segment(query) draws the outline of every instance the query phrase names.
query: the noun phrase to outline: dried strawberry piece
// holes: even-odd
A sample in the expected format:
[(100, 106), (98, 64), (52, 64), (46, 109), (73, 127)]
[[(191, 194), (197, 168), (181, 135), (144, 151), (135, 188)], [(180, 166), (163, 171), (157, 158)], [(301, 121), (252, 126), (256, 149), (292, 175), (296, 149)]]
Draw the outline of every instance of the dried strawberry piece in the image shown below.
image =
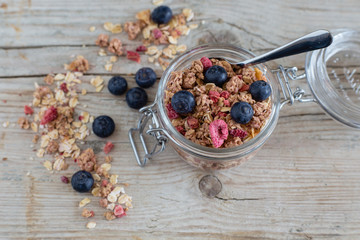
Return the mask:
[(187, 123), (190, 128), (195, 129), (199, 127), (199, 123), (198, 119), (195, 118), (191, 116), (190, 115), (187, 119)]
[(69, 91), (67, 87), (67, 85), (65, 82), (60, 85), (60, 88), (64, 93), (68, 93)]
[(229, 100), (224, 100), (224, 106), (229, 107), (230, 107), (230, 103)]
[(95, 215), (94, 212), (95, 211), (90, 211), (90, 214), (92, 214), (88, 217), (93, 217)]
[(79, 121), (81, 121), (85, 118), (81, 115), (78, 117)]
[(174, 127), (176, 128), (178, 132), (179, 132), (183, 135), (185, 135), (186, 132), (183, 126), (178, 126)]
[(231, 94), (227, 91), (223, 91), (220, 93), (220, 97), (223, 97), (224, 99), (228, 99), (228, 98), (230, 95)]
[(241, 92), (246, 91), (248, 91), (250, 87), (250, 86), (246, 84), (245, 83), (239, 91)]
[(121, 216), (126, 216), (126, 213), (121, 205), (116, 205), (114, 209), (114, 215), (118, 218), (123, 217)]
[(61, 181), (66, 184), (70, 183), (69, 182), (69, 178), (65, 176), (61, 176)]
[(30, 106), (26, 105), (24, 107), (24, 113), (27, 114), (32, 115), (34, 111), (33, 110)]
[(179, 117), (180, 117), (178, 113), (174, 110), (171, 104), (172, 103), (170, 103), (166, 105), (167, 113), (169, 118), (171, 119), (175, 119)]
[(210, 59), (206, 57), (202, 57), (200, 60), (203, 66), (204, 70), (206, 70), (212, 66), (212, 63)]
[(229, 131), (230, 135), (235, 136), (233, 137), (238, 137), (243, 138), (247, 136), (248, 134), (247, 132), (241, 129), (233, 129)]
[(134, 61), (138, 63), (140, 63), (141, 59), (140, 61), (140, 55), (136, 52), (131, 51), (127, 51), (127, 59)]
[(214, 91), (210, 90), (208, 94), (210, 98), (213, 102), (213, 103), (217, 103), (220, 97), (220, 93), (219, 93), (216, 91)]
[(241, 79), (244, 77), (241, 75), (237, 75), (238, 78)]
[(147, 47), (143, 45), (141, 45), (135, 49), (137, 50), (135, 51), (140, 52), (146, 52), (147, 51)]
[(155, 39), (158, 39), (162, 37), (162, 33), (159, 29), (155, 28), (157, 29), (153, 29), (152, 32), (153, 35)]
[(42, 119), (41, 120), (40, 124), (43, 125), (44, 125), (56, 119), (58, 115), (57, 109), (53, 106), (50, 107), (46, 110)]
[(214, 147), (217, 148), (221, 147), (221, 146), (228, 137), (228, 127), (225, 121), (220, 119), (217, 119), (210, 124), (209, 129), (212, 142)]
[(220, 112), (216, 115), (222, 117), (226, 117), (227, 115), (228, 114), (224, 112)]
[(114, 144), (111, 144), (113, 143), (109, 141), (109, 143), (108, 141), (104, 147), (104, 153), (107, 154), (111, 151), (114, 146)]

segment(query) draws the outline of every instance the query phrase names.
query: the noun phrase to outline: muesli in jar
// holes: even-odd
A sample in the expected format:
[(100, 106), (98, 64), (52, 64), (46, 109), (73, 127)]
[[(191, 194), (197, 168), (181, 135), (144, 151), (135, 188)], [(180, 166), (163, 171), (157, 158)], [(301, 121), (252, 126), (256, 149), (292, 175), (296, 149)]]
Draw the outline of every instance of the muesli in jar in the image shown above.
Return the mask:
[(239, 146), (255, 137), (261, 130), (267, 121), (271, 113), (272, 106), (271, 97), (271, 88), (265, 76), (258, 68), (246, 67), (243, 68), (236, 65), (232, 65), (225, 60), (221, 59), (203, 57), (199, 60), (194, 60), (189, 68), (172, 72), (166, 88), (164, 101), (168, 116), (172, 124), (185, 138), (203, 146), (217, 148), (229, 148)]

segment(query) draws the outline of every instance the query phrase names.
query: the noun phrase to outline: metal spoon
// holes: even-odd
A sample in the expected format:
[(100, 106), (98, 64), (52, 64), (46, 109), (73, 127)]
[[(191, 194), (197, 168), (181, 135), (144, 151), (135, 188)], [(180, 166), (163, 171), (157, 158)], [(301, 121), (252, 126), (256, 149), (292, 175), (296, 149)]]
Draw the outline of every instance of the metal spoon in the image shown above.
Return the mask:
[(324, 48), (328, 46), (332, 43), (333, 38), (329, 31), (325, 30), (319, 30), (314, 32), (313, 32), (295, 40), (285, 45), (275, 49), (269, 52), (253, 58), (240, 62), (236, 62), (225, 59), (231, 64), (235, 64), (242, 67), (253, 65), (280, 58), (298, 54), (305, 52), (312, 51), (318, 49)]

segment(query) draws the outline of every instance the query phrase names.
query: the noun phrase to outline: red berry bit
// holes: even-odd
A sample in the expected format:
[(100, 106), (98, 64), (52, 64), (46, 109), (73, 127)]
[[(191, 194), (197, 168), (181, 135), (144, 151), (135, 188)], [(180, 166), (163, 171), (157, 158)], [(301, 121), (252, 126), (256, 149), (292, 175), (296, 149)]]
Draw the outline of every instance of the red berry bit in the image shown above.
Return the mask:
[(67, 85), (65, 82), (60, 85), (60, 88), (64, 93), (68, 93), (69, 91), (67, 87)]
[(216, 91), (214, 91), (210, 90), (208, 94), (210, 98), (213, 102), (213, 103), (217, 103), (220, 97), (220, 93), (219, 93)]
[(147, 51), (147, 47), (143, 45), (140, 46), (136, 48), (136, 52), (146, 52)]
[(200, 60), (204, 68), (204, 70), (206, 70), (212, 66), (212, 63), (210, 59), (206, 57), (202, 57)]
[(114, 209), (114, 215), (118, 218), (123, 217), (121, 216), (126, 216), (126, 213), (121, 205), (116, 205)]
[(171, 119), (175, 119), (179, 117), (180, 117), (178, 113), (176, 113), (176, 112), (172, 107), (171, 103), (170, 103), (166, 105), (167, 113), (169, 118)]
[(244, 84), (239, 91), (241, 92), (248, 91), (250, 87), (249, 85), (245, 84)]
[(33, 110), (30, 106), (26, 105), (24, 107), (24, 113), (27, 114), (32, 115), (34, 111)]
[(69, 182), (69, 178), (65, 176), (61, 176), (61, 181), (66, 184), (70, 183)]
[(217, 116), (224, 117), (228, 116), (227, 115), (227, 113), (223, 112), (218, 112)]
[(230, 103), (229, 100), (224, 100), (224, 106), (229, 107), (230, 107)]
[(58, 115), (57, 110), (54, 106), (49, 107), (47, 110), (46, 110), (42, 119), (41, 120), (40, 124), (43, 125), (44, 125), (56, 119)]
[(224, 99), (228, 99), (228, 98), (230, 95), (231, 94), (227, 91), (223, 91), (220, 93), (220, 97), (223, 97)]
[(112, 142), (109, 141), (109, 143), (108, 141), (104, 147), (104, 152), (105, 154), (109, 154), (109, 153), (112, 149), (114, 146), (112, 143)]
[(109, 183), (108, 180), (104, 179), (103, 179), (101, 183), (102, 188), (103, 187), (106, 187), (108, 184)]
[(230, 135), (235, 136), (233, 137), (238, 137), (243, 138), (247, 136), (248, 135), (247, 132), (241, 129), (233, 129), (229, 131)]
[(179, 132), (183, 135), (185, 135), (186, 132), (183, 126), (178, 126), (174, 127), (176, 128), (178, 132)]
[(187, 119), (187, 123), (190, 128), (195, 129), (199, 127), (199, 123), (198, 119), (195, 118), (191, 116), (190, 115)]
[(140, 55), (136, 52), (131, 51), (127, 51), (127, 59), (134, 61), (138, 63), (140, 63), (141, 59), (140, 61)]
[(158, 39), (162, 37), (162, 33), (159, 29), (155, 28), (157, 29), (153, 29), (152, 32), (153, 35), (155, 39)]
[(228, 137), (228, 127), (225, 121), (221, 120), (222, 119), (217, 119), (210, 124), (209, 128), (210, 134), (212, 141), (214, 147), (217, 148), (221, 147), (221, 146)]

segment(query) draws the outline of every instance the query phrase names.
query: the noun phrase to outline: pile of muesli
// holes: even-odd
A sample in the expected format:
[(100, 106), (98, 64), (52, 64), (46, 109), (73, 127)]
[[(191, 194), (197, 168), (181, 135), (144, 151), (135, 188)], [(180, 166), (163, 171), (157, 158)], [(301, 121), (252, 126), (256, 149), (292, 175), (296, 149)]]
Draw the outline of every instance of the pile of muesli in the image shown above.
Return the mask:
[[(204, 57), (200, 60), (193, 61), (190, 68), (179, 71), (172, 72), (167, 84), (164, 101), (167, 110), (168, 116), (171, 120), (172, 124), (180, 133), (193, 142), (207, 147), (226, 148), (238, 146), (255, 137), (260, 131), (266, 122), (270, 115), (272, 106), (270, 97), (263, 101), (255, 101), (249, 91), (250, 86), (253, 82), (261, 80), (267, 82), (266, 78), (258, 68), (247, 67), (243, 68), (231, 64), (224, 60), (213, 58), (209, 59)], [(194, 95), (196, 105), (194, 109), (191, 113), (185, 114), (178, 114), (171, 105), (171, 101), (174, 94), (185, 89)], [(233, 120), (230, 114), (231, 108), (236, 102), (245, 102), (250, 104), (253, 110), (253, 115), (250, 121), (246, 124), (241, 124)], [(204, 74), (208, 67), (215, 65), (221, 66), (226, 70), (227, 76), (227, 81), (221, 87), (217, 86), (213, 83), (206, 83), (204, 80)], [(224, 122), (227, 124), (223, 127), (226, 129), (225, 138), (221, 141), (219, 145), (213, 143), (219, 139), (214, 139), (211, 133), (211, 126)]]
[[(124, 192), (124, 187), (129, 185), (125, 183), (118, 184), (118, 175), (110, 174), (112, 158), (110, 155), (106, 155), (102, 162), (96, 155), (91, 147), (82, 151), (79, 146), (85, 144), (85, 138), (91, 133), (86, 124), (94, 122), (94, 117), (85, 111), (78, 114), (74, 111), (79, 103), (79, 96), (87, 94), (85, 89), (79, 90), (79, 85), (83, 82), (79, 79), (89, 68), (89, 63), (84, 57), (78, 56), (73, 62), (66, 66), (66, 70), (71, 70), (65, 74), (49, 74), (44, 79), (44, 84), (40, 85), (35, 82), (35, 89), (32, 103), (24, 106), (24, 112), (27, 117), (19, 117), (18, 122), (19, 126), (24, 129), (31, 129), (36, 133), (33, 138), (34, 145), (40, 140), (39, 147), (35, 156), (43, 158), (48, 155), (53, 157), (53, 160), (47, 160), (43, 162), (43, 166), (50, 171), (57, 171), (66, 170), (71, 163), (77, 164), (81, 170), (91, 172), (95, 182), (91, 191), (93, 196), (100, 197), (99, 202), (100, 206), (106, 209), (104, 215), (107, 220), (112, 220), (118, 217), (125, 216), (129, 208), (132, 208), (132, 198)], [(104, 81), (100, 76), (93, 78), (90, 82), (95, 88), (96, 92), (102, 91), (104, 85)], [(81, 215), (86, 218), (90, 218), (94, 216), (94, 211), (84, 208)], [(114, 146), (111, 142), (107, 142), (104, 148), (104, 153), (109, 154), (111, 150)], [(79, 207), (83, 207), (92, 201), (86, 197), (79, 203)], [(70, 179), (66, 176), (61, 176), (61, 181), (68, 184)], [(92, 221), (85, 225), (89, 228), (95, 227), (96, 223)], [(85, 103), (82, 107), (86, 108)]]
[[(199, 24), (195, 23), (189, 23), (193, 20), (194, 14), (190, 8), (184, 8), (181, 13), (172, 16), (171, 20), (166, 24), (160, 24), (154, 23), (151, 19), (151, 13), (150, 9), (144, 10), (137, 13), (136, 16), (137, 21), (132, 21), (126, 22), (123, 26), (120, 24), (114, 24), (110, 22), (106, 22), (103, 26), (105, 30), (113, 34), (119, 34), (124, 30), (128, 35), (128, 40), (136, 40), (140, 35), (142, 40), (142, 44), (138, 46), (134, 50), (130, 50), (125, 47), (120, 39), (115, 37), (110, 38), (109, 34), (99, 34), (95, 43), (101, 48), (98, 53), (101, 56), (107, 56), (107, 51), (115, 55), (111, 57), (104, 66), (107, 71), (112, 71), (113, 65), (118, 59), (118, 56), (122, 56), (124, 55), (130, 60), (140, 63), (140, 57), (139, 53), (143, 52), (150, 57), (147, 58), (149, 62), (161, 66), (164, 71), (169, 64), (171, 60), (175, 58), (177, 54), (185, 52), (187, 48), (184, 44), (177, 45), (179, 37), (189, 35), (191, 30), (198, 28)], [(97, 29), (93, 25), (89, 30), (93, 32)], [(163, 45), (163, 48), (158, 48), (157, 45)]]

